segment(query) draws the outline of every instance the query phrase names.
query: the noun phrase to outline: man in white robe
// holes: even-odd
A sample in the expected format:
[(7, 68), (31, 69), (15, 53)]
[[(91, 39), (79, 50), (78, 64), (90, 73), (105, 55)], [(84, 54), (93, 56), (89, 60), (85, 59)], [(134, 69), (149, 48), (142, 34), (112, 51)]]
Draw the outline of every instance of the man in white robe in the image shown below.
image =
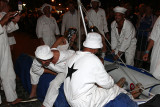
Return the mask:
[(102, 51), (102, 57), (106, 56), (105, 55), (106, 49), (106, 45), (105, 38), (103, 36), (106, 36), (107, 38), (109, 37), (108, 30), (106, 15), (104, 9), (98, 7), (101, 6), (101, 2), (98, 0), (91, 0), (91, 3), (90, 4), (92, 8), (89, 10), (88, 11), (88, 12), (85, 18), (88, 23), (89, 27), (94, 26), (96, 26), (101, 34), (102, 34), (103, 46)]
[(12, 102), (12, 104), (18, 103), (21, 100), (19, 99), (18, 99), (16, 91), (16, 81), (15, 83), (16, 76), (14, 71), (13, 66), (11, 55), (10, 48), (9, 46), (7, 33), (10, 33), (18, 29), (17, 21), (18, 22), (20, 18), (20, 16), (19, 15), (13, 18), (12, 21), (9, 21), (13, 15), (17, 12), (14, 12), (4, 13), (3, 10), (8, 4), (6, 3), (9, 3), (5, 0), (0, 0), (0, 74), (1, 84), (4, 90), (7, 102)]
[(51, 5), (44, 3), (41, 9), (41, 10), (43, 14), (42, 16), (38, 18), (37, 22), (36, 31), (37, 37), (39, 38), (41, 46), (42, 45), (49, 45), (51, 47), (54, 43), (56, 40), (56, 39), (55, 35), (59, 35), (60, 34), (58, 26), (56, 21), (54, 17), (51, 16), (51, 12), (52, 8)]
[(111, 27), (111, 44), (112, 54), (116, 55), (115, 56), (115, 59), (118, 59), (124, 52), (125, 54), (126, 64), (128, 65), (132, 65), (133, 67), (134, 63), (134, 58), (135, 54), (136, 46), (137, 41), (135, 37), (136, 32), (134, 27), (132, 23), (124, 18), (126, 10), (125, 8), (117, 6), (117, 7), (114, 8), (115, 16), (115, 21), (112, 22)]
[(150, 40), (146, 51), (144, 57), (143, 55), (143, 60), (146, 61), (148, 60), (149, 53), (152, 47), (153, 47), (151, 57), (150, 73), (157, 79), (160, 80), (160, 15), (159, 17), (155, 23), (155, 24), (152, 31), (150, 36)]
[(30, 98), (34, 98), (36, 95), (37, 84), (38, 84), (40, 76), (44, 73), (49, 73), (55, 75), (57, 75), (56, 78), (51, 81), (48, 89), (47, 92), (46, 96), (43, 103), (43, 107), (52, 107), (59, 93), (59, 89), (62, 82), (63, 84), (65, 77), (64, 69), (65, 69), (66, 60), (74, 54), (74, 51), (71, 50), (59, 51), (55, 49), (50, 49), (49, 46), (45, 45), (44, 45), (37, 47), (37, 48), (35, 52), (36, 59), (33, 60), (33, 63), (30, 71), (31, 79), (32, 89), (30, 94)]
[(63, 16), (61, 30), (61, 35), (64, 35), (64, 32), (68, 30), (70, 28), (74, 28), (78, 29), (78, 14), (76, 8), (75, 10), (75, 6), (74, 2), (69, 2), (68, 6), (69, 10), (69, 11), (64, 14)]
[(99, 33), (88, 33), (86, 39), (83, 44), (84, 47), (83, 51), (77, 51), (67, 62), (66, 70), (67, 74), (66, 78), (64, 82), (64, 90), (68, 103), (73, 107), (102, 107), (109, 102), (115, 98), (121, 93), (126, 93), (126, 91), (115, 84), (114, 85), (114, 81), (112, 78), (106, 71), (102, 63), (99, 58), (94, 54), (98, 52), (98, 49), (102, 48), (102, 42), (101, 35), (97, 34)]

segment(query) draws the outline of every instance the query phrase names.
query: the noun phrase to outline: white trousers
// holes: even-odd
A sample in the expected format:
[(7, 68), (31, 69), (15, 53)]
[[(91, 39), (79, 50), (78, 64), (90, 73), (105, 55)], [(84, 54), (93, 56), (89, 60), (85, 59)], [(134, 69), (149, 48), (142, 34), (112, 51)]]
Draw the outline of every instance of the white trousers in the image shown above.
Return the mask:
[(58, 73), (58, 74), (55, 79), (51, 81), (49, 87), (47, 91), (47, 93), (45, 97), (45, 101), (44, 99), (43, 105), (46, 107), (53, 107), (53, 105), (57, 98), (59, 93), (59, 89), (62, 83), (63, 83), (66, 76), (66, 74), (64, 73)]

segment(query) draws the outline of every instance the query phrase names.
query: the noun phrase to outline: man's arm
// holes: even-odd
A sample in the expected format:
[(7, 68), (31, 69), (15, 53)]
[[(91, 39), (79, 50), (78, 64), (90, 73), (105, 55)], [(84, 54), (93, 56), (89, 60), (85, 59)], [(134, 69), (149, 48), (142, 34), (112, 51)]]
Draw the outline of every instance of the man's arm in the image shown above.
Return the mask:
[(104, 31), (105, 35), (108, 31), (108, 26), (106, 17), (105, 10), (103, 13), (103, 18), (104, 16), (103, 21)]
[(40, 45), (44, 45), (45, 44), (42, 38), (43, 36), (43, 31), (42, 33), (43, 29), (43, 25), (40, 19), (37, 20), (36, 32), (38, 39), (39, 37)]
[(150, 39), (147, 49), (143, 57), (143, 60), (146, 61), (148, 60), (149, 53), (154, 44), (154, 41), (151, 39)]
[(64, 14), (62, 20), (61, 33), (61, 35), (64, 35), (66, 23), (66, 19), (65, 15), (67, 14)]
[(10, 12), (6, 14), (0, 21), (0, 23), (2, 27), (6, 24), (11, 17), (13, 17), (14, 13), (15, 12)]
[(61, 38), (58, 38), (52, 46), (51, 48), (57, 48), (63, 41), (63, 37), (59, 37)]

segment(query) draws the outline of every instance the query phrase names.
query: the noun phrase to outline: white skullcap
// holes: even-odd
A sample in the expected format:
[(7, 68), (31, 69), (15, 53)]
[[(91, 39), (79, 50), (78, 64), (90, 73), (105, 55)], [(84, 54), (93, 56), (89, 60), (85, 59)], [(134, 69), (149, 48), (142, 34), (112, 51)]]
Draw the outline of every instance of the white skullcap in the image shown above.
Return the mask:
[(97, 33), (93, 32), (89, 33), (88, 33), (86, 37), (86, 40), (84, 41), (83, 46), (88, 48), (95, 49), (102, 48), (103, 47), (101, 35)]
[(50, 8), (50, 12), (52, 10), (52, 6), (50, 4), (44, 3), (41, 8), (41, 11), (44, 15), (43, 9), (47, 6), (51, 7)]
[(54, 54), (53, 53), (48, 45), (44, 45), (37, 47), (37, 48), (35, 52), (35, 56), (40, 59), (45, 60), (51, 59), (52, 58)]
[(117, 6), (118, 7), (116, 7), (112, 10), (117, 13), (119, 13), (126, 14), (124, 13), (128, 10), (126, 8)]
[(98, 0), (91, 0), (90, 6), (92, 7), (92, 4), (91, 3), (95, 1), (98, 2), (99, 2), (99, 6), (101, 6), (101, 2)]

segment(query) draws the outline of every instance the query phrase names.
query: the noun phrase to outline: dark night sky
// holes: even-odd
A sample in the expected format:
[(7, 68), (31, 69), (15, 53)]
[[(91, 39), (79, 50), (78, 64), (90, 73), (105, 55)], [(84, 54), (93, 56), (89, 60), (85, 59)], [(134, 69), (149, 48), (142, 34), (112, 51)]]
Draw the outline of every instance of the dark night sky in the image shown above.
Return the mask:
[[(152, 7), (156, 9), (160, 7), (160, 0), (120, 0), (121, 2), (124, 1), (124, 2), (128, 1), (134, 6), (139, 5), (137, 4), (143, 3), (151, 5)], [(43, 3), (48, 2), (46, 3), (51, 3), (51, 0), (20, 0), (21, 1), (26, 3), (28, 8), (31, 9), (36, 8), (34, 7), (39, 8)], [(119, 5), (119, 0), (100, 0), (102, 4), (102, 7), (113, 6)], [(17, 3), (19, 0), (10, 0), (11, 7), (12, 6), (15, 10), (17, 7)], [(68, 4), (66, 2), (69, 0), (55, 0), (56, 3), (59, 4), (57, 3), (62, 3), (64, 5)], [(81, 1), (85, 6), (90, 3), (90, 0), (81, 0)], [(76, 0), (72, 0), (76, 2), (78, 1)], [(56, 5), (55, 3), (52, 5)]]

